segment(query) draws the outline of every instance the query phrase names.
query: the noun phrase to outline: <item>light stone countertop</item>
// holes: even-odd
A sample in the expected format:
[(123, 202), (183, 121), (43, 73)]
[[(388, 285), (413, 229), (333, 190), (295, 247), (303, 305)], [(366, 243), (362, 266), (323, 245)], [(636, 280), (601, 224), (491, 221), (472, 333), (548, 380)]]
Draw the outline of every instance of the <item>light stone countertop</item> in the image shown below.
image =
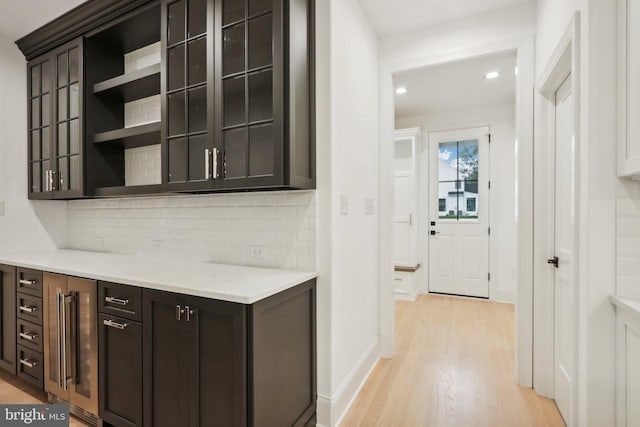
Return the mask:
[(640, 300), (637, 300), (625, 298), (621, 298), (615, 295), (610, 295), (610, 299), (611, 303), (618, 307), (625, 309), (632, 313), (634, 315), (640, 317)]
[(89, 279), (106, 281), (136, 286), (245, 304), (251, 304), (271, 296), (317, 277), (317, 273), (201, 262), (174, 260), (146, 256), (117, 254), (70, 250), (53, 250), (51, 251), (35, 251), (0, 253), (0, 263)]

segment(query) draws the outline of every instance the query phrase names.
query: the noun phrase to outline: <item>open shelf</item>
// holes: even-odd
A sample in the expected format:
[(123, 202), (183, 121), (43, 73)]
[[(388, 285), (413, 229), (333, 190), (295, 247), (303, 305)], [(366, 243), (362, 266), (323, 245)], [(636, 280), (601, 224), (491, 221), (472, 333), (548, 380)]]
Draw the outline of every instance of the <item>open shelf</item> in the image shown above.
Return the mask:
[(154, 64), (154, 65), (106, 80), (95, 84), (93, 88), (94, 94), (99, 95), (113, 95), (119, 97), (124, 102), (129, 102), (155, 95), (160, 94), (160, 80), (161, 64)]
[(111, 197), (134, 196), (151, 196), (165, 194), (166, 190), (165, 186), (161, 184), (155, 184), (151, 185), (128, 186), (106, 187), (95, 188), (93, 196), (96, 197)]
[(158, 144), (160, 143), (161, 122), (154, 122), (151, 123), (104, 132), (95, 134), (94, 137), (94, 143), (115, 143), (123, 145), (126, 148), (133, 148), (143, 146)]

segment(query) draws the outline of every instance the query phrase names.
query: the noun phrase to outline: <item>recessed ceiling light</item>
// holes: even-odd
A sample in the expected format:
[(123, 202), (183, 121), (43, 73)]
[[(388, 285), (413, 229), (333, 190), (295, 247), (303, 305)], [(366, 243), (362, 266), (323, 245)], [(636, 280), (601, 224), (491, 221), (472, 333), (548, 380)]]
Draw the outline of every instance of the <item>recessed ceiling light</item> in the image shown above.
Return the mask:
[(488, 72), (485, 76), (486, 79), (493, 79), (497, 78), (500, 75), (499, 72), (495, 71), (490, 71), (492, 72)]
[(396, 89), (396, 94), (401, 95), (407, 93), (407, 88), (402, 86), (397, 88)]

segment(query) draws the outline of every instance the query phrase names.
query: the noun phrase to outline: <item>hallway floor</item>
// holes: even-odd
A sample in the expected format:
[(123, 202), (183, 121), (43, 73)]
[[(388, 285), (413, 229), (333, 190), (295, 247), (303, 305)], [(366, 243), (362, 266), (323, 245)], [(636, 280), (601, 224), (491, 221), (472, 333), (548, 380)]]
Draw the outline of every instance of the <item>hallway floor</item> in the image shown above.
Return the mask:
[(342, 427), (366, 426), (449, 427), (486, 426), (524, 427), (565, 426), (554, 401), (536, 395), (533, 390), (517, 387), (514, 372), (514, 309), (513, 305), (463, 298), (429, 295), (422, 295), (413, 303), (396, 301), (396, 354), (392, 360), (382, 359), (375, 368), (341, 424)]

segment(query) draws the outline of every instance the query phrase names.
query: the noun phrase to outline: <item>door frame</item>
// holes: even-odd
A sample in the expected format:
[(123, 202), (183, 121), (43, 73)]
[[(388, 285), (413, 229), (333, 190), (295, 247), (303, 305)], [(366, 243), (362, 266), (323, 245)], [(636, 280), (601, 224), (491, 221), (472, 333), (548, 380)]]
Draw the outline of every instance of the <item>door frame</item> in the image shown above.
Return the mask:
[(537, 122), (536, 131), (538, 144), (535, 151), (535, 163), (536, 189), (534, 197), (535, 201), (535, 225), (537, 238), (534, 244), (534, 258), (535, 262), (534, 275), (534, 385), (537, 393), (550, 398), (554, 397), (554, 272), (546, 263), (546, 259), (553, 255), (555, 249), (554, 214), (554, 192), (555, 148), (555, 94), (570, 73), (574, 107), (574, 130), (575, 140), (574, 165), (575, 199), (573, 203), (575, 221), (574, 226), (574, 290), (574, 301), (573, 362), (572, 419), (574, 423), (578, 420), (578, 342), (579, 314), (581, 310), (579, 264), (581, 246), (579, 230), (580, 158), (581, 145), (580, 108), (580, 15), (577, 11), (574, 16), (547, 63), (536, 84), (536, 116)]
[(424, 56), (409, 61), (401, 60), (381, 65), (379, 84), (380, 107), (379, 150), (380, 171), (379, 194), (379, 310), (380, 356), (388, 358), (393, 357), (395, 327), (393, 289), (393, 269), (391, 249), (393, 234), (392, 228), (393, 208), (393, 162), (394, 96), (393, 74), (421, 67), (436, 65), (509, 51), (517, 51), (518, 76), (516, 85), (516, 109), (517, 189), (518, 257), (517, 274), (518, 280), (516, 310), (516, 335), (515, 374), (518, 384), (525, 387), (533, 387), (533, 136), (535, 61), (534, 36), (528, 36), (509, 39), (461, 50), (455, 50), (443, 56)]

